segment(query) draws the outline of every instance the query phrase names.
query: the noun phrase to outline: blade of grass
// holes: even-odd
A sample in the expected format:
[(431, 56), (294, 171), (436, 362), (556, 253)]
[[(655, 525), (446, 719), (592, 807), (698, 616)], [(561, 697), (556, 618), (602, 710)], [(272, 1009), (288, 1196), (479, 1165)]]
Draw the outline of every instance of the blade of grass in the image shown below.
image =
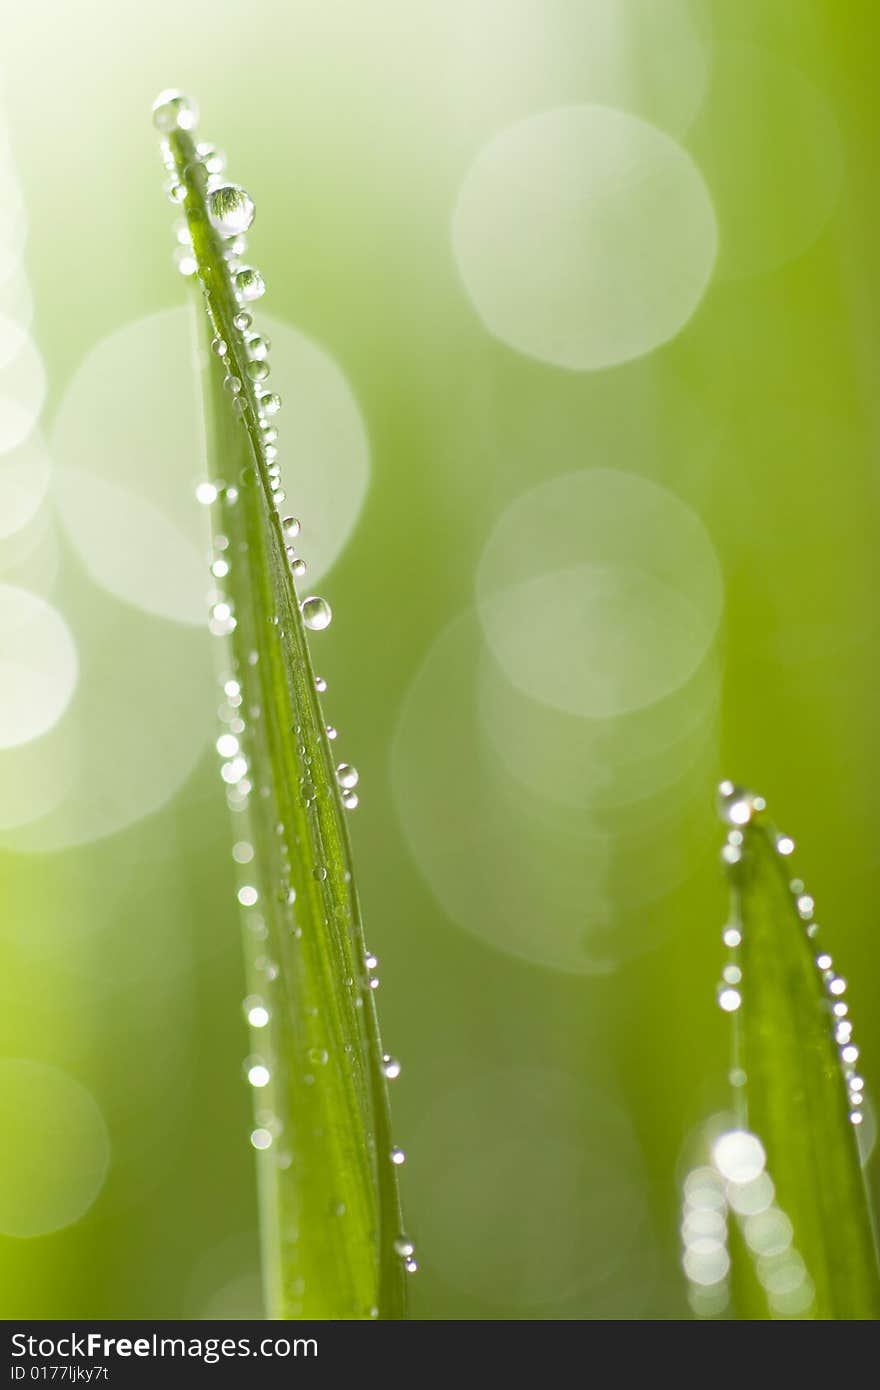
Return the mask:
[(720, 809), (730, 829), (723, 853), (730, 881), (731, 915), (723, 936), (730, 952), (719, 993), (720, 1005), (732, 1014), (734, 1031), (733, 1082), (739, 1125), (761, 1141), (778, 1200), (815, 1290), (815, 1316), (821, 1319), (872, 1320), (880, 1316), (880, 1282), (872, 1218), (855, 1134), (862, 1117), (863, 1088), (845, 995), (846, 985), (820, 938), (813, 899), (792, 871), (793, 840), (779, 833), (765, 820), (763, 799), (723, 782)]
[(169, 91), (153, 106), (172, 198), (185, 212), (187, 230), (178, 263), (201, 287), (205, 309), (200, 315), (208, 461), (212, 482), (199, 492), (211, 503), (216, 575), (224, 587), (214, 595), (210, 627), (228, 642), (231, 669), (224, 672), (226, 730), (218, 743), (228, 798), (237, 822), (235, 857), (243, 866), (238, 896), (243, 912), (253, 1053), (245, 1067), (254, 1092), (264, 1274), (271, 1317), (344, 1319), (405, 1317), (405, 1271), (416, 1267), (401, 1228), (396, 1168), (403, 1154), (392, 1147), (386, 1079), (398, 1073), (382, 1052), (374, 1000), (374, 959), (366, 954), (345, 814), (357, 801), (349, 785), (356, 774), (336, 769), (305, 633), (329, 623), (330, 607), (314, 596), (297, 599), (288, 547), (299, 525), (282, 518), (273, 419), (280, 402), (267, 385), (267, 345), (253, 336), (249, 303), (262, 293), (262, 278), (238, 261), (254, 207), (246, 194), (219, 175), (220, 157), (211, 146), (195, 143), (195, 108), (186, 97)]

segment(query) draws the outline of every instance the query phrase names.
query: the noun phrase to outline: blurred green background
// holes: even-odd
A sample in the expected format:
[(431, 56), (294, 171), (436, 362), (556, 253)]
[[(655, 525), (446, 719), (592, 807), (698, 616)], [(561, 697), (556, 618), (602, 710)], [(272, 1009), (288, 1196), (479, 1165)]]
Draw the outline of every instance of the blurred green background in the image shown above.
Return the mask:
[(880, 1066), (877, 974), (876, 291), (876, 53), (880, 16), (863, 0), (274, 0), (261, 6), (31, 2), (7, 16), (3, 51), (0, 246), (0, 881), (2, 887), (0, 1281), (4, 1317), (256, 1317), (260, 1296), (232, 838), (214, 753), (219, 695), (203, 612), (211, 580), (194, 488), (204, 475), (189, 373), (188, 286), (172, 268), (173, 232), (149, 112), (155, 92), (174, 83), (199, 99), (202, 137), (219, 142), (258, 206), (249, 252), (267, 279), (288, 500), (303, 522), (302, 550), (336, 617), (313, 644), (341, 754), (359, 765), (363, 796), (352, 827), (370, 943), (380, 959), (384, 1043), (404, 1064), (392, 1095), (408, 1225), (420, 1252), (412, 1306), (416, 1318), (681, 1318), (690, 1316), (679, 1267), (677, 1186), (697, 1126), (727, 1105), (728, 1021), (714, 1004), (725, 905), (712, 793), (722, 774), (757, 786), (788, 833), (849, 989), (869, 1087)]

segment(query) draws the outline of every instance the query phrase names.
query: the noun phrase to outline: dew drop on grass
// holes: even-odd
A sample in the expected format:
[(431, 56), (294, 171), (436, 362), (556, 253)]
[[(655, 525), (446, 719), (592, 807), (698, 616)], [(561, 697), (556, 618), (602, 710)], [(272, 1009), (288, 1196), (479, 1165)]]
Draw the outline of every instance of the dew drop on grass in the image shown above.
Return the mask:
[(291, 516), (285, 516), (282, 520), (282, 527), (285, 540), (290, 541), (294, 540), (299, 536), (301, 529), (300, 521), (296, 518)]
[(264, 361), (268, 355), (269, 347), (269, 342), (265, 338), (258, 334), (251, 334), (246, 339), (246, 346), (252, 358), (256, 361)]
[(162, 133), (170, 133), (177, 129), (188, 131), (194, 130), (198, 123), (198, 109), (195, 103), (183, 93), (175, 89), (164, 89), (153, 102), (152, 110), (153, 124)]
[(349, 790), (343, 792), (341, 797), (342, 803), (345, 809), (351, 811), (357, 809), (359, 802), (359, 797), (356, 791)]
[(327, 1050), (318, 1048), (314, 1048), (309, 1051), (309, 1059), (313, 1064), (322, 1066), (327, 1064), (329, 1057)]
[(240, 904), (245, 907), (249, 907), (255, 905), (258, 900), (258, 891), (253, 885), (244, 885), (238, 891), (237, 897)]
[(303, 623), (309, 630), (316, 631), (324, 630), (329, 626), (332, 619), (332, 610), (326, 600), (318, 596), (308, 596), (301, 601), (300, 607)]
[[(243, 266), (235, 273), (234, 280), (236, 290), (241, 299), (248, 303), (261, 297), (265, 292), (265, 283), (261, 274), (253, 267)], [(246, 326), (250, 326), (250, 316), (248, 316), (248, 322)]]
[(268, 416), (276, 414), (280, 409), (282, 404), (281, 398), (277, 393), (267, 392), (260, 395), (258, 399), (258, 403), (261, 410)]
[[(338, 737), (338, 730), (333, 726), (328, 724), (326, 727), (326, 732), (328, 740), (333, 741)], [(326, 684), (323, 688), (326, 689)]]
[(326, 692), (327, 688), (327, 683), (325, 679), (319, 676), (315, 676), (315, 688), (317, 692), (322, 694)]
[(346, 763), (340, 763), (336, 769), (336, 775), (337, 781), (340, 787), (347, 790), (352, 789), (357, 786), (359, 779), (359, 775), (355, 767)]
[(215, 485), (209, 482), (203, 482), (197, 486), (195, 492), (196, 500), (202, 505), (212, 505), (217, 499), (218, 491)]
[(389, 1054), (385, 1054), (383, 1058), (383, 1070), (385, 1077), (389, 1080), (396, 1079), (401, 1073), (401, 1066), (400, 1062)]
[(267, 1129), (260, 1127), (253, 1130), (250, 1137), (250, 1141), (253, 1147), (258, 1150), (265, 1150), (269, 1148), (273, 1142), (271, 1132)]
[(252, 324), (252, 317), (246, 310), (235, 314), (233, 321), (234, 327), (241, 332), (245, 332)]
[(268, 1068), (262, 1063), (253, 1063), (248, 1067), (247, 1077), (249, 1084), (258, 1089), (263, 1088), (268, 1085), (270, 1078), (270, 1073)]
[(242, 864), (248, 863), (254, 858), (254, 849), (252, 843), (245, 841), (238, 841), (233, 845), (232, 856), (235, 862)]
[(173, 253), (173, 260), (180, 274), (186, 277), (191, 277), (197, 273), (198, 267), (198, 263), (193, 252), (190, 248), (183, 246), (179, 246)]
[(394, 1250), (401, 1258), (408, 1259), (414, 1255), (415, 1249), (414, 1244), (408, 1236), (402, 1233), (394, 1241)]
[(207, 208), (210, 221), (215, 230), (223, 237), (236, 237), (247, 231), (254, 220), (255, 208), (253, 201), (244, 189), (235, 184), (225, 183), (212, 189), (207, 198)]
[(720, 818), (730, 825), (738, 827), (749, 824), (755, 815), (764, 810), (766, 804), (763, 798), (729, 781), (722, 781), (718, 789), (718, 807)]
[(250, 379), (257, 382), (265, 380), (269, 375), (270, 370), (268, 364), (264, 361), (257, 361), (255, 360), (248, 363), (247, 370)]
[(391, 1150), (390, 1158), (392, 1163), (396, 1166), (400, 1166), (404, 1164), (406, 1159), (405, 1153), (400, 1147), (396, 1147)]
[(326, 880), (328, 875), (326, 867), (320, 866), (316, 866), (312, 872), (312, 877), (317, 881), (321, 882)]

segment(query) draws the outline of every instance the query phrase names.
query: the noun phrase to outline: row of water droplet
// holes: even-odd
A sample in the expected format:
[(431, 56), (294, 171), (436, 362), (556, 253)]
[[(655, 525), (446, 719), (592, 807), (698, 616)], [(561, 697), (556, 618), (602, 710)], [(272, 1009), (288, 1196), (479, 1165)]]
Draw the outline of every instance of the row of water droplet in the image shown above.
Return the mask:
[[(836, 1045), (847, 1095), (850, 1122), (857, 1127), (863, 1122), (864, 1080), (857, 1070), (859, 1050), (854, 1041), (848, 1003), (845, 999), (846, 981), (835, 969), (830, 953), (819, 951), (814, 957), (832, 1020), (832, 1035)], [(723, 819), (731, 826), (722, 849), (722, 862), (729, 867), (734, 867), (742, 861), (745, 828), (767, 808), (764, 798), (724, 780), (719, 787), (719, 809)], [(737, 949), (741, 943), (743, 927), (739, 921), (726, 924), (722, 934), (722, 943), (730, 949), (731, 956), (724, 968), (717, 994), (719, 1006), (726, 1012), (736, 1012), (741, 1004), (742, 971), (736, 959)], [(803, 923), (805, 935), (812, 944), (821, 930), (815, 918), (815, 901), (800, 878), (794, 877), (788, 884), (797, 914)], [(774, 851), (781, 860), (787, 861), (795, 851), (795, 841), (788, 835), (776, 832), (772, 837)], [(730, 1077), (735, 1086), (743, 1086), (748, 1078), (735, 1067)]]
[[(238, 356), (246, 356), (247, 384), (231, 371), (229, 345), (217, 323), (207, 285), (202, 287), (213, 330), (211, 350), (225, 368), (224, 385), (234, 411), (242, 418), (250, 412), (249, 389), (253, 393), (262, 454), (292, 579), (301, 579), (308, 569), (295, 544), (301, 532), (301, 521), (284, 511), (286, 499), (278, 457), (278, 430), (273, 421), (282, 406), (281, 396), (264, 386), (270, 375), (269, 340), (255, 330), (249, 306), (266, 292), (261, 272), (241, 261), (256, 208), (247, 190), (225, 178), (225, 156), (213, 145), (200, 141), (195, 144), (198, 166), (189, 170), (204, 199), (204, 211), (223, 248), (230, 288), (238, 307), (232, 324), (240, 339)], [(224, 727), (216, 742), (230, 810), (246, 811), (252, 787), (241, 740), (246, 730), (241, 682), (232, 676), (223, 681), (224, 702), (219, 713)], [(161, 92), (153, 107), (154, 124), (165, 136), (178, 129), (193, 134), (199, 122), (194, 102), (178, 91)], [(249, 1143), (260, 1153), (277, 1147), (277, 1163), (289, 1168), (292, 1155), (276, 1145), (282, 1126), (270, 1108), (257, 1107)], [(218, 637), (229, 637), (237, 625), (231, 601), (216, 588), (209, 595), (209, 630)], [(328, 628), (333, 617), (329, 603), (319, 595), (308, 595), (297, 604), (305, 627), (314, 633)], [(200, 273), (187, 220), (176, 224), (175, 264), (186, 277)], [(352, 763), (338, 762), (335, 775), (342, 806), (351, 811), (357, 807), (359, 775)], [(174, 205), (184, 204), (188, 194), (167, 139), (161, 147), (168, 177), (167, 192)], [(196, 499), (207, 507), (221, 500), (228, 507), (239, 500), (236, 486), (205, 481), (196, 488)], [(261, 995), (249, 994), (242, 1005), (248, 1025), (258, 1035), (270, 1024), (271, 1010)], [(222, 581), (229, 577), (232, 563), (229, 538), (214, 532), (211, 578)], [(244, 1072), (249, 1085), (259, 1094), (271, 1085), (272, 1071), (264, 1058), (255, 1054), (244, 1061)], [(409, 1274), (417, 1269), (413, 1241), (400, 1233), (393, 1246)], [(259, 902), (259, 889), (250, 881), (237, 888), (238, 903), (248, 914)], [(250, 840), (236, 840), (232, 852), (236, 865), (250, 864), (255, 854)], [(385, 1053), (381, 1070), (389, 1082), (400, 1076), (400, 1062)], [(278, 965), (263, 956), (255, 962), (270, 984), (278, 975)], [(364, 961), (371, 989), (378, 987), (377, 958), (368, 952)], [(330, 1060), (326, 1049), (312, 1048), (308, 1059), (317, 1068)], [(406, 1153), (396, 1146), (388, 1153), (391, 1164), (402, 1166)], [(268, 934), (262, 918), (251, 916), (254, 934)], [(327, 690), (326, 680), (316, 676), (315, 685), (319, 697)], [(326, 725), (327, 740), (335, 741), (338, 730)], [(257, 665), (259, 654), (252, 650), (247, 663)], [(259, 718), (259, 708), (250, 708), (250, 718)], [(296, 894), (290, 886), (286, 900), (292, 902)], [(326, 877), (326, 869), (316, 868), (314, 875)]]
[(815, 1316), (814, 1287), (802, 1257), (793, 1244), (792, 1222), (775, 1200), (775, 1187), (767, 1170), (765, 1150), (758, 1137), (745, 1130), (726, 1130), (711, 1145), (710, 1163), (691, 1170), (685, 1181), (681, 1228), (682, 1260), (691, 1308), (701, 1318), (723, 1317), (730, 1303), (728, 1232), (731, 1211), (734, 1215), (774, 1317), (808, 1319)]

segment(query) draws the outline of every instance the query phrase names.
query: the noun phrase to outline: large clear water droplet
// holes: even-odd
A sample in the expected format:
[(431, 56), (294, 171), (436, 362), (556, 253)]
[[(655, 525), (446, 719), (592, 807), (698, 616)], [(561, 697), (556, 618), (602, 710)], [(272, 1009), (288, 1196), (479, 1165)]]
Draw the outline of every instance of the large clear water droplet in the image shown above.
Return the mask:
[(258, 299), (265, 293), (265, 284), (261, 273), (252, 267), (244, 266), (237, 271), (234, 277), (235, 288), (242, 300), (248, 302)]
[(357, 786), (359, 779), (359, 775), (357, 770), (354, 766), (347, 763), (340, 763), (336, 769), (336, 775), (337, 781), (340, 787), (347, 790), (352, 789)]
[(164, 133), (169, 133), (177, 129), (188, 131), (194, 130), (198, 123), (198, 109), (194, 102), (183, 93), (175, 89), (167, 89), (160, 92), (154, 102), (152, 108), (153, 123), (158, 130)]
[(246, 232), (254, 221), (255, 206), (247, 191), (235, 184), (225, 183), (212, 189), (207, 198), (207, 209), (210, 222), (216, 231), (222, 236), (234, 237)]
[(280, 410), (282, 402), (280, 397), (277, 393), (267, 392), (260, 395), (258, 399), (258, 403), (261, 410), (268, 416), (274, 415)]
[(329, 626), (332, 619), (332, 610), (326, 600), (318, 596), (308, 596), (301, 601), (300, 606), (301, 615), (305, 626), (312, 631), (324, 630)]
[(295, 539), (300, 533), (301, 527), (300, 522), (297, 518), (290, 516), (285, 516), (282, 520), (282, 526), (285, 540), (290, 541)]
[(262, 361), (266, 359), (269, 349), (269, 345), (268, 340), (257, 334), (253, 334), (246, 339), (246, 345), (252, 358), (258, 361)]

